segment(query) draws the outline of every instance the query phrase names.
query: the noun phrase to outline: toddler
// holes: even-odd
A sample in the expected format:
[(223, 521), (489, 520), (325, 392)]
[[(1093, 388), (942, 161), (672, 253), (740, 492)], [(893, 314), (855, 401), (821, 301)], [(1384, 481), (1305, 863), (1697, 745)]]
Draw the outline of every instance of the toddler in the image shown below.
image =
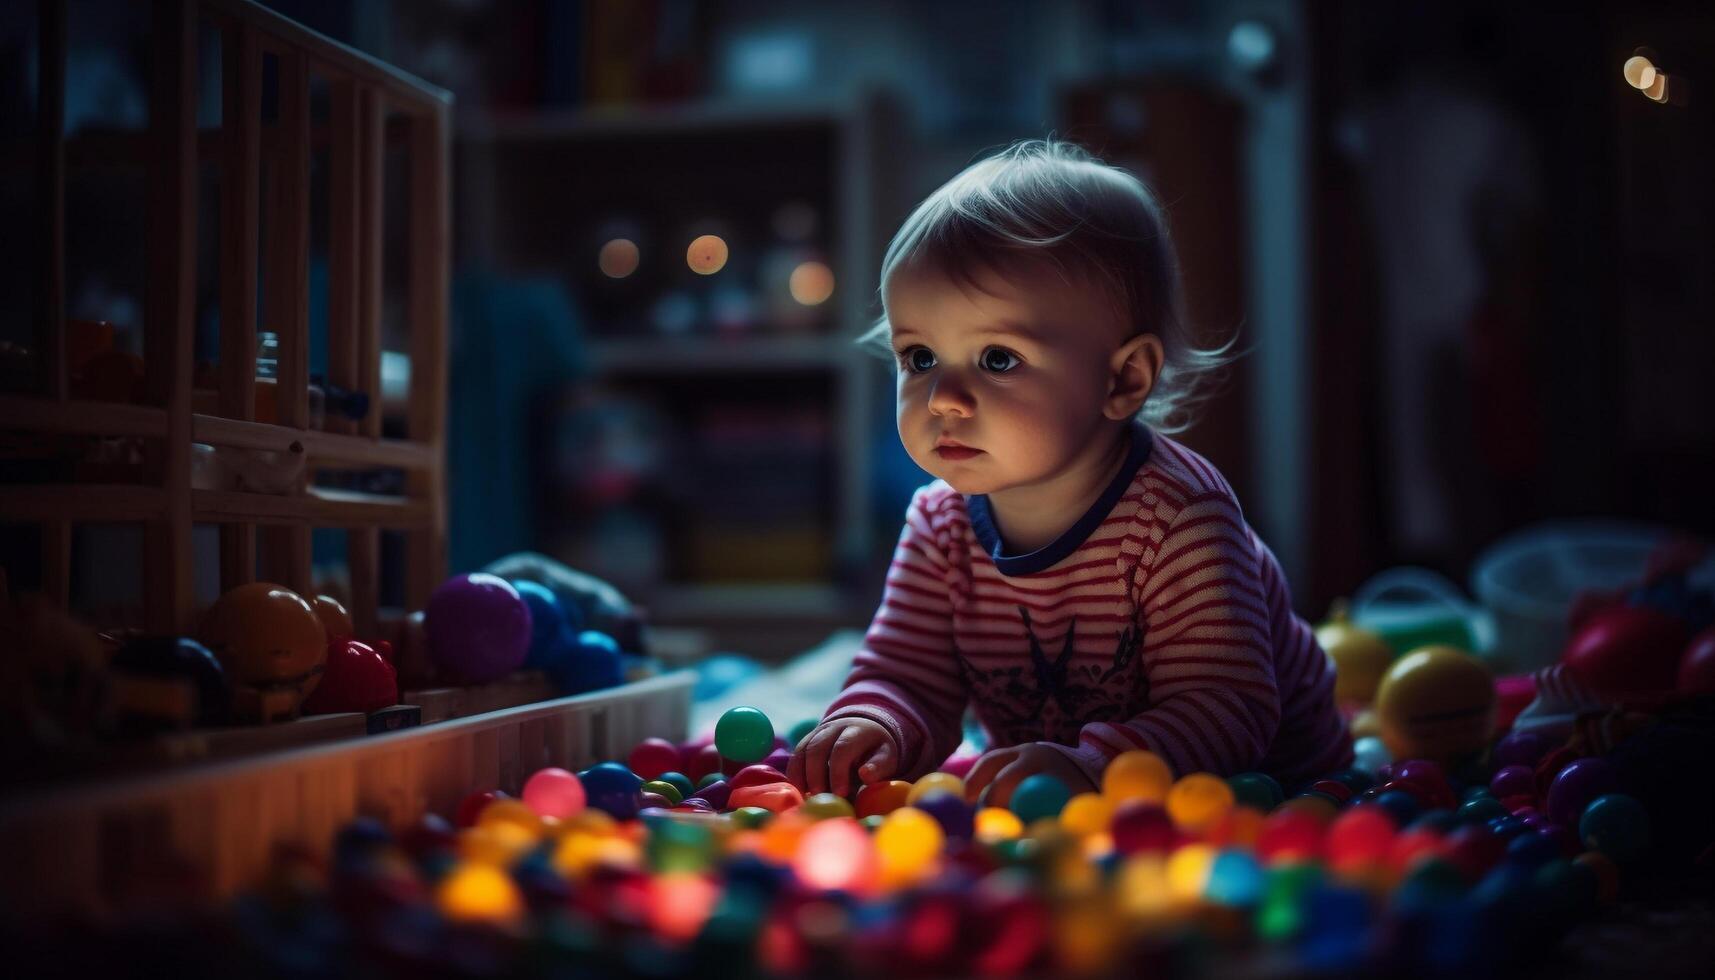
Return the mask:
[(1195, 348), (1181, 310), (1177, 262), (1158, 204), (1138, 179), (1065, 143), (1026, 141), (968, 168), (922, 202), (890, 243), (882, 269), (883, 317), (866, 338), (888, 342), (897, 361), (898, 433), (913, 460), (937, 479), (914, 494), (876, 613), (841, 694), (791, 758), (789, 777), (810, 792), (850, 794), (862, 783), (915, 778), (939, 766), (961, 741), (963, 712), (972, 703), (993, 745), (966, 778), (969, 799), (1004, 806), (1020, 779), (1049, 772), (1076, 792), (1096, 788), (1109, 758), (1139, 747), (1158, 753), (1179, 773), (1267, 771), (1290, 787), (1348, 763), (1351, 740), (1332, 700), (1333, 671), (1307, 624), (1293, 613), (1277, 560), (1246, 523), (1230, 485), (1208, 461), (1169, 438), (1202, 379), (1228, 352)]

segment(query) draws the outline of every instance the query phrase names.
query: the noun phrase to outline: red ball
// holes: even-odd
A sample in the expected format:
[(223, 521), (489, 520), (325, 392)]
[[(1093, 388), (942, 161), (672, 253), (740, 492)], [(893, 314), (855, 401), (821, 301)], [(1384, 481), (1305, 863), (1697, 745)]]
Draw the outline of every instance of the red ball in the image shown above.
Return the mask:
[(1321, 855), (1324, 832), (1321, 822), (1310, 814), (1298, 809), (1277, 809), (1265, 819), (1255, 846), (1256, 855), (1265, 862), (1286, 861), (1305, 861), (1317, 859)]
[(1676, 689), (1683, 694), (1702, 695), (1715, 694), (1715, 627), (1711, 627), (1694, 637), (1684, 651), (1678, 664)]
[(1427, 792), (1419, 798), (1426, 806), (1452, 809), (1457, 802), (1443, 768), (1437, 761), (1424, 759), (1414, 759), (1405, 761), (1395, 766), (1394, 775), (1395, 780), (1407, 781)]
[(1486, 827), (1476, 826), (1465, 826), (1454, 831), (1446, 840), (1448, 860), (1463, 873), (1467, 880), (1473, 882), (1481, 879), (1505, 853), (1506, 843)]
[(1122, 854), (1166, 852), (1174, 847), (1178, 840), (1177, 830), (1166, 810), (1159, 803), (1133, 800), (1120, 805), (1111, 819), (1110, 832), (1115, 849)]
[(324, 677), (302, 704), (305, 714), (323, 714), (341, 712), (370, 713), (397, 703), (399, 695), (396, 669), (372, 647), (360, 641), (347, 638), (329, 642)]
[(1681, 654), (1687, 641), (1684, 622), (1671, 614), (1649, 607), (1624, 606), (1613, 608), (1592, 617), (1573, 637), (1561, 657), (1570, 672), (1595, 693), (1616, 699), (1674, 689)]
[(683, 761), (678, 748), (672, 742), (659, 738), (646, 738), (633, 749), (627, 759), (628, 768), (645, 781), (654, 780), (664, 773), (678, 770)]
[(1348, 802), (1353, 795), (1353, 791), (1350, 786), (1337, 780), (1329, 779), (1321, 779), (1310, 785), (1309, 790), (1328, 794), (1341, 804)]
[(685, 760), (684, 774), (695, 784), (708, 774), (721, 771), (722, 758), (713, 745), (709, 744), (695, 749)]
[(473, 826), (480, 813), (488, 804), (497, 800), (510, 798), (508, 794), (498, 790), (491, 790), (471, 793), (462, 800), (455, 813), (454, 826), (461, 829)]
[(1379, 865), (1386, 857), (1395, 835), (1396, 827), (1392, 818), (1380, 806), (1367, 805), (1348, 809), (1338, 817), (1330, 827), (1327, 840), (1327, 849), (1330, 865), (1336, 870), (1355, 870)]
[(730, 787), (735, 790), (741, 788), (787, 782), (785, 775), (775, 768), (764, 764), (752, 764), (737, 771), (728, 781)]

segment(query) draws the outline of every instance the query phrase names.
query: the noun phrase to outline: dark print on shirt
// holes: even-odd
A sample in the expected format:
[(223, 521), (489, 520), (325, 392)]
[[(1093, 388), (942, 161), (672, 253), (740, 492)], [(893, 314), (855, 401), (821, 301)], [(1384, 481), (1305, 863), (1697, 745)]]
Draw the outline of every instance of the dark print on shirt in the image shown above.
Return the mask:
[(1017, 606), (1028, 642), (1028, 660), (988, 669), (978, 668), (955, 649), (960, 670), (973, 702), (989, 730), (992, 745), (1002, 746), (1031, 741), (1053, 741), (1076, 745), (1081, 726), (1093, 722), (1121, 723), (1137, 715), (1148, 702), (1147, 680), (1139, 667), (1144, 628), (1134, 607), (1131, 623), (1116, 635), (1113, 655), (1106, 664), (1097, 659), (1074, 663), (1077, 618), (1071, 619), (1059, 651), (1051, 660), (1037, 636), (1027, 607)]

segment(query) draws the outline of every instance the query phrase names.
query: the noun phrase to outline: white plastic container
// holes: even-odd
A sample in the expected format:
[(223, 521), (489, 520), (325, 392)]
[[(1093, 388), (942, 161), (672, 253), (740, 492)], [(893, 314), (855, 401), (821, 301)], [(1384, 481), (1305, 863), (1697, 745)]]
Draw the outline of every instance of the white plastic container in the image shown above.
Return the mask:
[(1639, 523), (1596, 520), (1539, 524), (1511, 534), (1485, 550), (1472, 566), (1472, 591), (1492, 615), (1496, 639), (1491, 656), (1497, 665), (1513, 671), (1531, 671), (1557, 662), (1568, 639), (1567, 617), (1573, 599), (1580, 591), (1616, 589), (1640, 580), (1651, 552), (1670, 534), (1665, 528)]

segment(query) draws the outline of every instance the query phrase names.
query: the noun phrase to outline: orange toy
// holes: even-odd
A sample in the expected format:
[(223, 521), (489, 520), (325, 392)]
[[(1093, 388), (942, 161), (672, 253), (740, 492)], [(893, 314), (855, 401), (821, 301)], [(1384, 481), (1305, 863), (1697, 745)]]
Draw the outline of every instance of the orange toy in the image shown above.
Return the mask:
[(327, 633), (311, 605), (297, 593), (272, 583), (252, 583), (232, 589), (219, 598), (206, 615), (198, 636), (222, 663), (234, 688), (234, 714), (242, 720), (266, 722), (296, 718), (304, 698), (315, 688), (323, 673), (327, 654)]

